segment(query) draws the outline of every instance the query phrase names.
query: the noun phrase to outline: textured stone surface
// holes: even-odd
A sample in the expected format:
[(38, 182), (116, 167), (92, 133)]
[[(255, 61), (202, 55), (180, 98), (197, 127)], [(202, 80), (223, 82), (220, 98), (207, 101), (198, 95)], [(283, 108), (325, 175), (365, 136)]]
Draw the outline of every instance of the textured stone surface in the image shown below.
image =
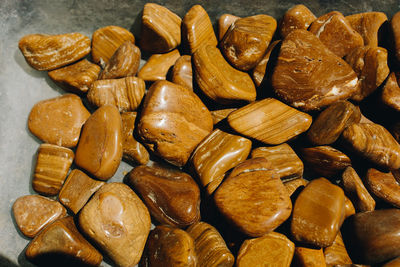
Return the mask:
[(396, 72), (392, 72), (389, 76), (382, 90), (382, 96), (381, 94), (382, 101), (384, 104), (388, 106), (397, 111), (400, 111), (400, 89), (397, 76), (398, 77), (400, 73)]
[[(345, 17), (350, 24), (356, 31), (360, 33), (364, 40), (364, 44), (369, 46), (374, 47), (378, 46), (379, 36), (379, 31), (383, 24), (387, 21), (387, 17), (385, 13), (381, 12), (365, 12), (363, 13), (353, 14)], [(378, 9), (370, 9), (373, 10), (380, 10)]]
[(148, 81), (153, 82), (159, 80), (166, 80), (167, 73), (171, 66), (173, 66), (178, 58), (180, 57), (180, 52), (176, 49), (173, 50), (164, 54), (152, 54), (146, 63), (142, 67), (137, 74), (139, 78), (143, 79), (144, 81)]
[(335, 240), (331, 246), (324, 248), (324, 251), (325, 261), (328, 266), (341, 265), (348, 264), (352, 264), (352, 261), (349, 256), (346, 249), (345, 245), (344, 245), (341, 233), (339, 231), (335, 239)]
[(385, 173), (373, 168), (369, 168), (367, 172), (365, 179), (365, 183), (370, 192), (377, 197), (382, 200), (398, 208), (400, 207), (400, 185), (392, 173), (390, 172)]
[(292, 266), (302, 267), (324, 267), (326, 266), (324, 254), (322, 249), (317, 249), (298, 246), (296, 246), (295, 248), (293, 260)]
[(218, 20), (218, 40), (221, 41), (229, 28), (232, 24), (234, 22), (239, 19), (240, 19), (240, 17), (229, 14), (224, 14), (220, 16)]
[(186, 87), (191, 90), (193, 90), (193, 82), (192, 65), (191, 56), (187, 55), (184, 55), (179, 58), (176, 61), (172, 69), (172, 76), (171, 80), (172, 82)]
[(286, 37), (291, 31), (298, 29), (302, 29), (307, 30), (311, 24), (316, 18), (312, 11), (302, 4), (298, 4), (290, 8), (283, 16), (280, 23), (279, 27), (279, 31), (282, 38)]

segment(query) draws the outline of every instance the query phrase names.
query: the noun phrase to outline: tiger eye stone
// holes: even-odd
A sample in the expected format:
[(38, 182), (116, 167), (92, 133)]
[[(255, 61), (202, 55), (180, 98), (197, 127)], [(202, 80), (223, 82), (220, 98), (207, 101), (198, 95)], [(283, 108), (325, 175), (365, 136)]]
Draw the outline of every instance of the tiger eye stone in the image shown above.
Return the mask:
[(343, 190), (339, 187), (331, 183), (326, 178), (320, 178), (311, 181), (301, 192), (297, 198), (294, 205), (291, 224), (291, 231), (292, 235), (296, 241), (302, 242), (320, 247), (327, 247), (332, 245), (343, 222), (345, 213), (345, 200)]
[(197, 146), (192, 155), (190, 160), (193, 167), (198, 176), (202, 186), (206, 188), (207, 193), (211, 195), (223, 180), (226, 172), (245, 160), (250, 153), (252, 142), (246, 138), (230, 134), (220, 130), (216, 129)]
[(228, 108), (226, 109), (222, 109), (211, 111), (210, 110), (213, 119), (213, 123), (214, 125), (225, 119), (230, 113), (237, 109), (238, 108)]
[(318, 249), (303, 247), (296, 246), (295, 248), (293, 260), (292, 264), (293, 266), (302, 267), (326, 267), (325, 259), (324, 254), (322, 249)]
[(254, 82), (257, 87), (259, 87), (263, 81), (265, 76), (267, 72), (268, 73), (272, 70), (268, 69), (267, 70), (269, 60), (272, 52), (276, 46), (277, 45), (282, 41), (278, 40), (275, 40), (274, 42), (270, 43), (264, 55), (257, 65), (254, 68), (252, 72), (252, 77)]
[(324, 251), (325, 261), (328, 266), (332, 266), (348, 264), (352, 264), (352, 260), (350, 258), (348, 254), (341, 235), (340, 231), (339, 231), (335, 239), (335, 240), (331, 246), (324, 248)]
[(137, 76), (145, 81), (152, 82), (159, 80), (165, 80), (169, 69), (172, 67), (180, 56), (180, 52), (176, 49), (164, 54), (153, 54), (138, 72)]
[(400, 111), (400, 88), (398, 82), (397, 75), (398, 77), (400, 73), (398, 73), (392, 72), (389, 76), (382, 90), (382, 93), (381, 98), (383, 103), (387, 106), (397, 111)]
[(294, 30), (299, 29), (307, 30), (308, 28), (315, 19), (316, 21), (316, 16), (305, 6), (301, 4), (297, 5), (296, 5), (291, 8), (286, 12), (281, 20), (279, 27), (280, 34), (282, 38), (285, 38), (290, 32)]
[(241, 245), (237, 258), (236, 265), (237, 267), (254, 266), (263, 266), (261, 265), (270, 266), (276, 266), (289, 267), (291, 263), (293, 256), (295, 248), (294, 243), (289, 240), (285, 235), (276, 232), (272, 232), (261, 237), (247, 240)]
[(393, 39), (394, 43), (395, 54), (397, 61), (400, 61), (400, 12), (397, 12), (392, 18), (390, 21), (390, 25), (391, 31), (393, 35)]
[(152, 216), (161, 224), (166, 224), (178, 227), (184, 227), (192, 224), (200, 220), (200, 191), (198, 186), (191, 176), (178, 170), (165, 168), (160, 166), (154, 166), (150, 167), (142, 165), (135, 168), (129, 173), (129, 182), (132, 186), (139, 194), (148, 208)]
[(385, 13), (381, 12), (367, 12), (363, 13), (353, 14), (345, 17), (346, 19), (355, 30), (360, 33), (364, 40), (364, 45), (372, 47), (377, 47), (379, 40), (379, 31), (383, 24), (387, 21), (387, 17)]
[(193, 90), (193, 80), (192, 67), (191, 56), (187, 55), (184, 55), (177, 59), (172, 69), (172, 77), (171, 81), (174, 83), (184, 86), (191, 90)]
[(240, 17), (229, 14), (224, 14), (220, 16), (218, 20), (218, 31), (219, 29), (218, 40), (220, 40), (221, 41), (231, 25), (240, 18)]
[(247, 235), (255, 237), (264, 235), (272, 231), (286, 220), (291, 215), (292, 205), (288, 192), (277, 174), (271, 167), (270, 163), (265, 158), (254, 158), (237, 165), (216, 191), (214, 195), (214, 199), (217, 207), (227, 220)]
[(365, 178), (365, 182), (367, 187), (371, 193), (380, 199), (398, 208), (400, 207), (400, 185), (391, 172), (385, 173), (377, 170), (373, 168), (369, 168)]

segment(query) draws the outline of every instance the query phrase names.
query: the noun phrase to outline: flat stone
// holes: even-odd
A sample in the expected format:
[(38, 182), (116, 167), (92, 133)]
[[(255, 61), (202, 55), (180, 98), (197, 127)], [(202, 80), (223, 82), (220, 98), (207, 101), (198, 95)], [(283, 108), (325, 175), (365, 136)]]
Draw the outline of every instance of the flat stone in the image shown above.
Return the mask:
[(400, 207), (400, 185), (391, 172), (387, 172), (387, 173), (379, 171), (373, 168), (369, 168), (365, 178), (365, 182), (367, 187), (371, 193), (380, 199), (398, 208)]
[(180, 56), (178, 49), (175, 49), (167, 53), (161, 54), (152, 54), (147, 61), (138, 72), (137, 76), (145, 81), (150, 82), (161, 80), (165, 80), (169, 69), (172, 67)]
[(294, 30), (299, 29), (307, 30), (313, 21), (316, 20), (316, 16), (304, 5), (300, 4), (292, 7), (285, 13), (281, 20), (279, 27), (279, 31), (282, 38), (285, 38), (290, 32)]
[(307, 248), (307, 247), (296, 246), (295, 248), (293, 260), (292, 264), (293, 266), (304, 267), (326, 267), (325, 259), (324, 254), (322, 249)]
[(383, 24), (387, 21), (387, 17), (385, 13), (381, 12), (365, 12), (363, 13), (353, 14), (345, 17), (350, 24), (356, 31), (360, 33), (364, 40), (364, 45), (372, 47), (377, 47), (379, 41), (378, 36), (379, 38), (379, 31)]
[(341, 233), (339, 231), (335, 239), (335, 240), (331, 246), (324, 248), (324, 251), (325, 261), (328, 266), (334, 266), (338, 265), (351, 264), (353, 263), (348, 254), (345, 245), (344, 245)]

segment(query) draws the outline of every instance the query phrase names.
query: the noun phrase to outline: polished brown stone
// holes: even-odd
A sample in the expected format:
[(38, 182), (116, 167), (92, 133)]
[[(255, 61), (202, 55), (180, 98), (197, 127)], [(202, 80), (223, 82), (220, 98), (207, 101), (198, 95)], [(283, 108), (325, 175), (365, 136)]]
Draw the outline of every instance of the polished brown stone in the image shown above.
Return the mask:
[(258, 88), (260, 86), (264, 79), (265, 75), (271, 71), (270, 69), (267, 69), (269, 60), (272, 52), (274, 50), (275, 46), (279, 44), (282, 41), (278, 40), (276, 40), (269, 44), (269, 45), (264, 55), (257, 65), (254, 68), (252, 72), (252, 77), (255, 84)]
[(218, 40), (222, 40), (225, 34), (229, 28), (232, 24), (233, 23), (239, 19), (240, 19), (240, 17), (229, 14), (224, 14), (220, 16), (218, 20), (218, 29), (219, 31)]
[(326, 267), (325, 259), (324, 254), (322, 249), (317, 249), (304, 247), (296, 246), (295, 249), (294, 254), (293, 261), (291, 266), (298, 267)]
[(400, 61), (400, 12), (397, 12), (391, 19), (390, 21), (391, 31), (393, 35), (394, 46), (395, 50), (395, 54), (397, 61)]
[(352, 264), (352, 261), (349, 256), (346, 249), (345, 245), (344, 245), (341, 233), (339, 231), (335, 239), (335, 240), (331, 246), (324, 248), (324, 251), (325, 261), (328, 266), (332, 266), (348, 264)]
[(346, 218), (356, 213), (355, 210), (355, 208), (353, 204), (349, 198), (345, 195), (345, 218)]
[(176, 49), (164, 54), (153, 54), (138, 72), (137, 76), (145, 81), (152, 82), (159, 80), (165, 80), (169, 69), (172, 67), (180, 56), (180, 52)]
[(198, 186), (191, 176), (179, 170), (162, 167), (157, 165), (151, 167), (142, 165), (134, 168), (129, 174), (128, 182), (140, 196), (148, 208), (152, 216), (161, 224), (166, 224), (178, 227), (185, 227), (194, 223), (200, 220), (200, 191)]
[(287, 190), (290, 196), (300, 187), (305, 187), (308, 183), (308, 181), (302, 178), (298, 178), (291, 180), (283, 181), (283, 183)]
[(383, 103), (389, 107), (397, 111), (400, 111), (400, 89), (397, 76), (400, 78), (400, 73), (394, 72), (392, 72), (389, 76), (382, 90), (382, 93), (381, 98)]
[(320, 109), (337, 101), (347, 99), (355, 92), (358, 79), (356, 74), (348, 64), (328, 49), (316, 36), (309, 32), (304, 30), (294, 30), (288, 34), (282, 43), (275, 68), (272, 77), (272, 85), (275, 93), (285, 102), (293, 106), (307, 111)]
[(387, 17), (385, 13), (381, 12), (367, 12), (363, 13), (353, 14), (345, 17), (346, 19), (355, 30), (360, 33), (364, 40), (364, 45), (373, 47), (377, 47), (378, 43), (379, 31), (383, 24), (387, 21)]
[(399, 267), (400, 265), (400, 257), (399, 257), (395, 258), (396, 259), (389, 261), (391, 262), (388, 262), (381, 266), (384, 267)]
[(400, 207), (400, 185), (391, 172), (387, 172), (387, 173), (379, 171), (373, 168), (369, 168), (367, 172), (365, 179), (366, 186), (373, 195), (386, 202), (398, 208)]
[(300, 29), (307, 30), (311, 24), (317, 17), (305, 6), (301, 4), (298, 4), (289, 9), (284, 15), (280, 22), (279, 29), (281, 37), (284, 38), (293, 30)]
[(213, 119), (213, 123), (214, 125), (225, 119), (231, 112), (237, 109), (238, 108), (229, 108), (225, 109), (222, 109), (210, 111)]
[(172, 82), (186, 87), (191, 90), (193, 90), (193, 80), (192, 67), (191, 56), (187, 55), (184, 55), (179, 58), (176, 61), (172, 69), (172, 76), (171, 80)]
[(286, 220), (290, 215), (292, 208), (292, 204), (287, 191), (279, 177), (265, 158), (254, 158), (246, 161), (235, 167), (231, 173), (215, 192), (214, 197), (216, 205), (222, 214), (234, 225), (241, 231), (247, 235), (255, 237), (264, 235), (272, 231)]

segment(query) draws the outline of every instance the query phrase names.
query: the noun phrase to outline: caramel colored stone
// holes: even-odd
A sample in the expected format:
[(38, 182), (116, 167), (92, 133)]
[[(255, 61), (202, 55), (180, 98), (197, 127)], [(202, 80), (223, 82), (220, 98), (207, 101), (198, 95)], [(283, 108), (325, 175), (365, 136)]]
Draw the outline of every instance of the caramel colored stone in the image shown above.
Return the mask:
[(399, 86), (397, 77), (400, 73), (398, 73), (392, 72), (387, 79), (382, 91), (382, 102), (386, 105), (397, 111), (400, 111), (400, 88)]
[(286, 12), (281, 20), (279, 27), (281, 37), (284, 38), (292, 31), (298, 29), (300, 29), (307, 30), (308, 28), (315, 19), (316, 21), (316, 16), (305, 6), (301, 4), (297, 5), (296, 5), (291, 8)]
[(187, 233), (180, 229), (165, 225), (161, 225), (152, 230), (148, 239), (144, 256), (141, 262), (141, 266), (148, 267), (154, 266), (177, 267), (193, 267), (197, 266), (197, 258), (195, 250), (195, 246), (193, 238)]
[(400, 61), (400, 12), (397, 12), (392, 18), (390, 21), (390, 26), (393, 37), (394, 44), (395, 54), (397, 61)]
[(93, 83), (87, 95), (89, 102), (96, 107), (100, 107), (108, 104), (116, 106), (120, 112), (127, 111), (134, 111), (138, 108), (144, 96), (145, 92), (145, 82), (141, 78), (135, 77), (128, 77), (124, 78), (105, 80), (98, 80)]
[(369, 95), (373, 92), (383, 83), (390, 72), (389, 68), (387, 64), (388, 54), (387, 50), (385, 48), (377, 47), (360, 47), (355, 49), (349, 54), (345, 58), (349, 65), (353, 67), (359, 78), (357, 89), (355, 93), (351, 98), (356, 101), (360, 101)]
[(129, 182), (135, 190), (141, 197), (148, 208), (152, 216), (161, 224), (166, 224), (178, 227), (184, 227), (192, 224), (200, 220), (200, 191), (198, 186), (191, 176), (178, 170), (165, 168), (160, 166), (154, 166), (150, 167), (142, 165), (135, 168), (129, 173)]
[(179, 58), (176, 61), (172, 69), (172, 82), (183, 86), (188, 88), (189, 89), (193, 90), (193, 80), (192, 69), (191, 56), (187, 55), (184, 55)]
[(219, 32), (218, 39), (219, 40), (221, 41), (231, 25), (240, 18), (240, 17), (229, 14), (224, 14), (220, 16), (218, 20), (218, 28)]
[(220, 130), (216, 129), (198, 145), (192, 154), (191, 159), (191, 163), (200, 180), (202, 186), (206, 188), (207, 193), (211, 195), (220, 184), (222, 181), (227, 171), (235, 167), (246, 159), (250, 152), (252, 144), (251, 141), (243, 137), (230, 134)]
[(186, 14), (182, 22), (182, 43), (187, 46), (191, 55), (199, 48), (204, 45), (208, 45), (216, 47), (218, 43), (214, 31), (211, 21), (207, 13), (201, 5), (194, 5)]
[(152, 151), (167, 161), (178, 166), (183, 166), (188, 159), (191, 153), (195, 148), (212, 130), (213, 126), (211, 114), (206, 107), (194, 93), (186, 88), (167, 81), (158, 81), (151, 86), (145, 98), (138, 125), (138, 132), (146, 146)]
[(292, 265), (292, 266), (299, 267), (326, 267), (325, 259), (324, 254), (322, 249), (316, 249), (304, 247), (295, 247), (293, 260)]
[(400, 257), (399, 257), (395, 258), (396, 259), (389, 261), (391, 262), (388, 262), (381, 266), (384, 267), (399, 267), (400, 265)]
[(211, 114), (213, 119), (213, 123), (214, 125), (225, 119), (230, 113), (237, 109), (238, 108), (228, 108), (226, 109), (222, 109), (211, 111)]
[(276, 232), (272, 232), (261, 237), (247, 240), (241, 245), (237, 258), (236, 265), (237, 267), (256, 266), (276, 266), (289, 267), (291, 263), (293, 256), (295, 248), (294, 243), (289, 240), (285, 235)]
[(177, 47), (181, 42), (181, 23), (182, 21), (180, 17), (168, 9), (160, 5), (153, 3), (145, 3), (143, 10), (141, 29), (140, 47), (144, 50), (153, 53), (165, 53)]
[(33, 189), (37, 192), (49, 196), (53, 196), (58, 194), (67, 176), (70, 167), (74, 159), (74, 154), (72, 150), (67, 148), (55, 145), (49, 144), (41, 144), (38, 150), (37, 154), (37, 158), (34, 175), (33, 174), (32, 185)]
[(101, 69), (97, 64), (92, 63), (85, 59), (71, 65), (54, 70), (48, 72), (49, 77), (55, 82), (62, 86), (61, 87), (70, 92), (80, 94), (86, 93), (89, 89), (92, 83), (97, 80), (99, 74)]
[(108, 62), (105, 65), (104, 69), (100, 75), (98, 79), (111, 79), (122, 78), (130, 76), (134, 76), (137, 72), (139, 68), (141, 54), (140, 49), (136, 46), (129, 40), (123, 43), (115, 52)]
[(137, 141), (133, 134), (135, 128), (135, 124), (137, 116), (137, 112), (125, 112), (121, 114), (122, 124), (123, 146), (123, 158), (128, 161), (132, 163), (140, 164), (145, 165), (149, 160), (149, 154), (147, 150), (141, 143)]
[(287, 190), (289, 194), (290, 197), (298, 188), (302, 186), (305, 187), (308, 183), (308, 181), (302, 178), (298, 178), (291, 180), (283, 181), (283, 183)]
[(107, 26), (102, 28), (98, 29), (93, 33), (92, 40), (92, 58), (94, 62), (103, 65), (108, 62), (115, 52), (124, 42), (129, 40), (133, 43), (135, 42), (135, 38), (132, 33), (124, 28), (117, 26)]
[(334, 103), (320, 113), (311, 126), (307, 134), (308, 139), (315, 145), (326, 145), (334, 143), (339, 137), (345, 128), (353, 123), (358, 123), (361, 118), (361, 113), (358, 107), (347, 101), (339, 101)]
[(364, 40), (364, 45), (374, 47), (378, 47), (378, 37), (379, 30), (383, 24), (387, 21), (387, 17), (385, 13), (381, 12), (367, 12), (363, 13), (353, 14), (345, 17), (346, 19), (355, 30), (360, 33)]
[(362, 36), (358, 32), (354, 30), (350, 24), (343, 15), (343, 14), (337, 11), (332, 11), (320, 17), (313, 22), (309, 28), (309, 31), (317, 36), (325, 46), (331, 50), (335, 54), (340, 57), (342, 57), (350, 53), (353, 49), (365, 45)]
[(400, 146), (390, 133), (382, 126), (374, 123), (359, 123), (351, 125), (344, 130), (342, 134), (343, 139), (352, 149), (366, 158), (375, 164), (387, 169), (396, 169), (400, 168)]
[(286, 220), (290, 216), (292, 208), (292, 204), (287, 191), (279, 177), (265, 158), (254, 158), (246, 161), (236, 166), (227, 178), (216, 191), (214, 195), (214, 199), (217, 207), (227, 220), (237, 227), (241, 231), (247, 235), (255, 237), (264, 235), (272, 231)]
[(292, 235), (296, 241), (302, 242), (320, 247), (326, 247), (331, 246), (343, 222), (345, 213), (345, 200), (343, 190), (339, 187), (331, 183), (324, 178), (320, 178), (311, 181), (301, 192), (295, 202), (293, 210), (291, 225), (291, 231)]
[(65, 66), (78, 60), (86, 56), (90, 51), (90, 39), (87, 37), (79, 33), (69, 33), (65, 34), (54, 35), (40, 34), (34, 34), (26, 35), (19, 40), (19, 48), (24, 56), (26, 61), (29, 65), (37, 70), (53, 70)]
[(44, 142), (66, 147), (75, 147), (78, 142), (82, 126), (90, 115), (88, 111), (84, 106), (81, 100), (78, 96), (71, 94), (66, 94), (61, 96), (39, 102), (34, 105), (28, 117), (28, 128), (34, 135)]
[(46, 228), (35, 237), (27, 247), (25, 254), (28, 259), (40, 265), (44, 264), (48, 266), (99, 266), (102, 261), (102, 255), (83, 237), (75, 226), (73, 217), (69, 216), (58, 220)]
[(400, 207), (400, 186), (399, 184), (391, 172), (385, 173), (377, 170), (373, 168), (369, 168), (367, 172), (365, 179), (366, 185), (370, 192), (376, 196), (380, 199), (398, 208)]
[(358, 79), (356, 74), (348, 64), (328, 49), (316, 36), (309, 32), (304, 30), (294, 30), (288, 34), (282, 43), (275, 68), (272, 77), (272, 85), (275, 93), (288, 104), (306, 111), (317, 110), (329, 105), (339, 100), (343, 100), (348, 98), (355, 92)]
[(153, 82), (159, 80), (165, 80), (167, 75), (168, 70), (172, 67), (180, 56), (180, 52), (176, 49), (164, 54), (153, 54), (139, 71), (137, 76), (145, 81)]
[(355, 208), (350, 199), (345, 195), (345, 218), (346, 218), (356, 213), (355, 210)]
[(351, 200), (355, 207), (358, 212), (371, 211), (375, 209), (375, 200), (371, 196), (367, 189), (365, 187), (362, 181), (356, 172), (352, 167), (347, 167), (345, 171), (343, 172), (342, 177), (342, 185), (343, 189), (346, 194)]
[(257, 15), (239, 19), (230, 26), (220, 44), (221, 50), (227, 60), (236, 68), (243, 71), (247, 71), (254, 68), (264, 55), (274, 34), (277, 27), (277, 22), (273, 17), (266, 15)]
[(306, 131), (310, 126), (312, 121), (312, 117), (305, 113), (299, 111), (273, 98), (267, 98), (247, 105), (229, 114), (227, 119), (229, 124), (235, 131), (248, 137), (253, 138), (266, 144), (273, 145), (277, 145), (285, 142)]
[(191, 226), (186, 230), (189, 234), (195, 241), (195, 249), (197, 256), (198, 266), (211, 267), (221, 266), (222, 267), (229, 267), (233, 266), (235, 259), (234, 257), (228, 248), (224, 240), (215, 227), (209, 224), (204, 222), (198, 222)]
[(66, 214), (66, 209), (58, 202), (48, 198), (38, 195), (27, 195), (18, 198), (13, 204), (12, 209), (16, 224), (21, 233), (28, 237), (32, 238), (36, 236), (40, 231), (50, 224), (56, 220), (65, 216)]
[(82, 209), (79, 214), (79, 225), (84, 234), (86, 235), (119, 266), (135, 266), (140, 260), (151, 226), (151, 221), (149, 213), (146, 207), (140, 199), (127, 185), (120, 183), (107, 183), (98, 190), (90, 200)]
[(199, 87), (204, 94), (215, 101), (223, 104), (241, 101), (254, 101), (256, 97), (256, 90), (253, 82), (249, 74), (240, 71), (232, 67), (225, 59), (218, 48), (208, 45), (204, 45), (197, 50), (193, 55), (193, 66), (196, 82), (198, 83)]
[(269, 161), (276, 172), (282, 180), (287, 180), (294, 179), (302, 177), (304, 168), (303, 163), (297, 155), (293, 150), (288, 144), (285, 143), (277, 146), (267, 147), (260, 147), (252, 150), (251, 154), (251, 158), (261, 157), (265, 158)]
[(335, 176), (339, 174), (345, 169), (349, 166), (351, 166), (351, 160), (347, 155), (340, 151), (330, 146), (318, 146), (316, 147), (301, 148), (301, 152), (302, 158), (305, 163), (305, 165), (319, 175), (330, 178)]
[(91, 178), (83, 172), (77, 169), (73, 169), (70, 173), (63, 186), (59, 194), (58, 198), (60, 202), (75, 214), (77, 214), (90, 198), (99, 188), (105, 184), (104, 182), (95, 180)]
[(259, 87), (263, 81), (266, 74), (270, 72), (269, 68), (268, 70), (267, 68), (270, 56), (276, 45), (277, 45), (282, 41), (278, 40), (273, 41), (275, 42), (270, 43), (266, 52), (262, 59), (258, 63), (253, 70), (252, 75), (253, 80), (256, 86)]
[(352, 261), (349, 256), (346, 249), (345, 245), (344, 245), (341, 233), (339, 231), (335, 239), (335, 240), (331, 246), (324, 248), (325, 261), (328, 266), (332, 266), (348, 264), (352, 264)]
[(107, 180), (112, 177), (118, 168), (122, 157), (122, 126), (121, 117), (116, 107), (111, 105), (104, 105), (95, 111), (89, 118), (83, 127), (81, 137), (76, 151), (75, 164), (84, 169), (97, 178), (103, 180)]

